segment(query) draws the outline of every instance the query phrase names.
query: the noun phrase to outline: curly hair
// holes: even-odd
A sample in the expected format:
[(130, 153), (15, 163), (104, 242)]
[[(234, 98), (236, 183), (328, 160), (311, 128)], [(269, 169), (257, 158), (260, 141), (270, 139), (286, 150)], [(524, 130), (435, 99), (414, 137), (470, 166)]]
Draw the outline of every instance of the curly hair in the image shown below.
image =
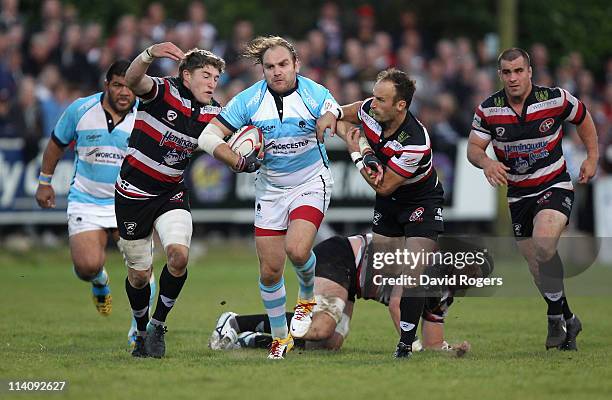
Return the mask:
[(290, 53), (295, 63), (298, 59), (296, 49), (290, 42), (283, 38), (278, 36), (269, 36), (265, 37), (261, 36), (250, 41), (243, 52), (242, 57), (253, 60), (257, 64), (263, 64), (263, 57), (265, 52), (269, 49), (275, 47), (285, 47)]

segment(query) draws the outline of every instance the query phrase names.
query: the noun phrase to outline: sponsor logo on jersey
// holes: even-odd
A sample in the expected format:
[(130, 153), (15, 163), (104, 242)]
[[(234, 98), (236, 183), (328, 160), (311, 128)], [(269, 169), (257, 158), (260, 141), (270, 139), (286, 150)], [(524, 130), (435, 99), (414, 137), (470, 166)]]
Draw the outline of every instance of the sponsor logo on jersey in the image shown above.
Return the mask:
[(168, 200), (171, 202), (183, 202), (184, 191), (183, 193), (182, 191), (177, 193)]
[(191, 157), (191, 152), (185, 151), (178, 152), (174, 149), (170, 150), (167, 154), (163, 156), (164, 162), (166, 165), (171, 166), (176, 164), (186, 159)]
[(572, 204), (572, 199), (568, 196), (566, 196), (563, 201), (562, 204), (562, 206), (566, 207), (569, 210), (571, 210)]
[(274, 142), (276, 141), (271, 142), (270, 146), (266, 146), (266, 149), (270, 148), (271, 149), (275, 151), (292, 150), (294, 150), (299, 149), (308, 145), (309, 141), (308, 139), (304, 139), (306, 140), (296, 142), (286, 143), (280, 143)]
[(86, 135), (86, 140), (91, 141), (96, 141), (101, 138), (102, 135), (100, 134), (88, 134), (90, 135)]
[(411, 134), (407, 132), (402, 130), (399, 134), (397, 140), (399, 142), (401, 142), (409, 138), (410, 138)]
[(164, 146), (167, 142), (173, 143), (177, 146), (186, 149), (195, 149), (197, 146), (197, 144), (185, 139), (181, 136), (177, 135), (170, 131), (166, 131), (160, 140), (159, 145), (160, 147)]
[(267, 125), (265, 126), (261, 126), (259, 127), (262, 132), (270, 132), (275, 129), (275, 125)]
[(534, 152), (545, 148), (548, 144), (548, 140), (544, 140), (539, 142), (534, 143), (522, 144), (505, 144), (503, 150), (507, 158), (512, 158), (513, 155)]
[(542, 122), (539, 127), (539, 131), (542, 133), (544, 133), (551, 129), (551, 128), (554, 124), (554, 119), (552, 118), (548, 118)]
[(514, 165), (514, 170), (518, 172), (519, 174), (523, 174), (528, 171), (528, 170), (530, 166), (528, 161), (520, 157), (515, 160)]
[(540, 102), (545, 101), (549, 99), (549, 95), (548, 91), (544, 90), (539, 90), (541, 91), (536, 91), (535, 94), (536, 99)]
[(168, 110), (166, 115), (168, 120), (171, 121), (175, 120), (177, 118), (178, 114), (173, 110)]
[(423, 217), (424, 211), (425, 211), (423, 207), (418, 207), (418, 208), (414, 210), (412, 214), (410, 215), (409, 220), (411, 222), (421, 222), (423, 221)]
[(124, 222), (124, 225), (126, 229), (126, 234), (129, 235), (134, 235), (134, 231), (137, 225), (137, 223), (135, 222)]
[(501, 97), (495, 97), (494, 99), (494, 103), (496, 107), (503, 107), (505, 104), (505, 100), (503, 96)]

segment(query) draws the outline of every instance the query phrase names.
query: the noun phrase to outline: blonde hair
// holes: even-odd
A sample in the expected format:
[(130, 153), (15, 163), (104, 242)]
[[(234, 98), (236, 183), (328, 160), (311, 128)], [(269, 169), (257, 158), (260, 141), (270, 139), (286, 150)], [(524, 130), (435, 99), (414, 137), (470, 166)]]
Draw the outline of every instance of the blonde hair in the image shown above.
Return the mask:
[(263, 64), (263, 57), (265, 52), (269, 49), (275, 47), (285, 47), (290, 53), (295, 63), (298, 57), (294, 46), (290, 42), (283, 38), (278, 36), (269, 36), (265, 37), (261, 36), (250, 41), (247, 45), (242, 55), (245, 58), (253, 60), (255, 64)]

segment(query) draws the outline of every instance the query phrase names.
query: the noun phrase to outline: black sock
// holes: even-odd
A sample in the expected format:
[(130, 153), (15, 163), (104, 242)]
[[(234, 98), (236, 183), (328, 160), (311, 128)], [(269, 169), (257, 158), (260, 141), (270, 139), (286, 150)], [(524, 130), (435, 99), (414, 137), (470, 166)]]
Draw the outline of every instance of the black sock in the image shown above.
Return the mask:
[(139, 334), (141, 334), (146, 331), (146, 326), (149, 320), (149, 300), (151, 292), (150, 284), (147, 282), (146, 286), (140, 289), (134, 288), (126, 277), (125, 286), (126, 292), (129, 300), (133, 315), (136, 321)]
[[(400, 302), (400, 330), (401, 334), (400, 341), (407, 345), (411, 346), (415, 338), (418, 326), (423, 310), (425, 302), (425, 297), (408, 297), (404, 295)], [(412, 290), (407, 290), (404, 294), (410, 294)]]
[(164, 323), (168, 314), (172, 308), (187, 278), (187, 269), (182, 277), (174, 277), (169, 271), (166, 264), (161, 273), (159, 283), (159, 294), (155, 311), (152, 317), (155, 321), (155, 322)]
[[(257, 314), (253, 315), (239, 315), (235, 318), (237, 322), (240, 333), (250, 331), (257, 332), (261, 332), (270, 334), (271, 330), (269, 320), (267, 314)], [(293, 316), (293, 313), (286, 313), (286, 318), (289, 324)]]
[(553, 315), (561, 315), (563, 312), (563, 297), (564, 293), (563, 276), (563, 264), (557, 252), (550, 260), (539, 264), (539, 280), (540, 282), (538, 287), (542, 295), (548, 306), (547, 314), (550, 316)]
[(566, 321), (571, 319), (574, 315), (571, 310), (567, 301), (566, 297), (564, 297), (562, 298), (563, 304), (563, 314), (564, 318)]

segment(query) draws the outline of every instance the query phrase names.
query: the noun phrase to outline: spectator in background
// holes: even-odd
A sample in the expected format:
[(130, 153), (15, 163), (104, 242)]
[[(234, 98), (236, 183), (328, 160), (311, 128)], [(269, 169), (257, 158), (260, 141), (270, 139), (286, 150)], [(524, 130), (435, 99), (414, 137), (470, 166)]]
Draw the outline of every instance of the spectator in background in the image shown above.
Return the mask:
[(196, 46), (201, 49), (212, 50), (217, 34), (217, 30), (207, 19), (208, 12), (206, 7), (202, 1), (192, 1), (188, 7), (186, 16), (187, 20), (178, 24), (177, 29), (183, 25), (188, 25), (193, 28), (196, 36)]
[[(251, 83), (248, 77), (249, 70), (251, 66), (250, 62), (242, 58), (241, 55), (246, 45), (253, 37), (253, 26), (251, 22), (247, 20), (238, 20), (234, 26), (232, 36), (230, 40), (226, 45), (223, 51), (223, 58), (226, 62), (227, 67), (225, 73), (229, 81), (236, 79), (241, 79), (245, 81), (245, 83)], [(219, 51), (215, 51), (215, 54), (219, 54)]]
[(337, 4), (328, 0), (322, 6), (320, 10), (319, 18), (316, 25), (318, 29), (322, 32), (325, 37), (326, 45), (326, 52), (331, 59), (336, 60), (340, 57), (343, 47), (343, 30), (339, 18), (339, 9)]
[(35, 80), (30, 77), (26, 77), (21, 82), (18, 99), (13, 105), (10, 117), (14, 120), (17, 127), (19, 136), (24, 139), (23, 158), (25, 164), (28, 163), (38, 155), (39, 149), (39, 142), (42, 137), (42, 111), (40, 102), (36, 97), (36, 87)]

